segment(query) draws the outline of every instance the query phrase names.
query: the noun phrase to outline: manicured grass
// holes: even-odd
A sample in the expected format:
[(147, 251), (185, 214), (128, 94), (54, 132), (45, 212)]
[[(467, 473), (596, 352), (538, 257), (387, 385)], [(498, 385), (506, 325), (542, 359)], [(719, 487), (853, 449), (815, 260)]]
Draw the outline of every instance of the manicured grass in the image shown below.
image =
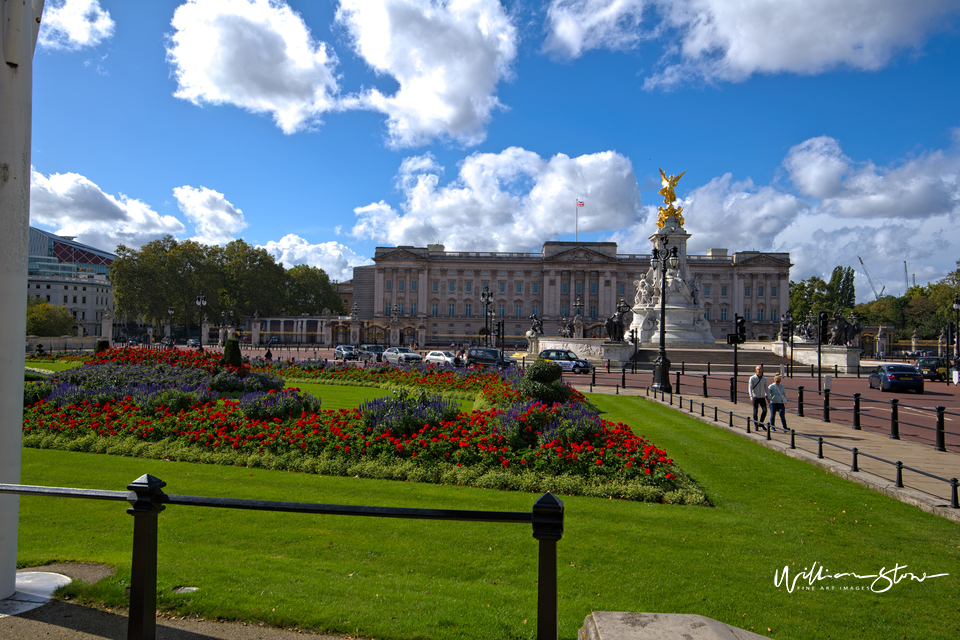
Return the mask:
[(30, 361), (26, 361), (26, 366), (39, 369), (43, 369), (51, 371), (61, 371), (75, 367), (81, 364), (81, 362), (76, 360), (74, 361)]
[[(775, 638), (954, 638), (960, 636), (957, 566), (960, 527), (640, 398), (594, 395), (589, 398), (610, 420), (623, 421), (668, 451), (705, 489), (716, 507), (685, 507), (565, 496), (565, 535), (558, 545), (561, 637), (572, 639), (590, 610), (698, 613)], [(330, 517), (171, 507), (160, 515), (159, 605), (213, 617), (240, 618), (383, 638), (532, 638), (536, 620), (536, 545), (527, 526)], [(410, 483), (354, 479), (39, 450), (24, 450), (23, 483), (119, 489), (144, 472), (166, 479), (170, 493), (355, 504), (528, 511), (537, 495)], [(132, 523), (123, 504), (27, 497), (21, 498), (20, 566), (63, 560), (92, 560), (118, 565), (119, 575), (101, 582), (92, 592), (109, 604), (122, 604), (123, 582), (128, 583)], [(816, 591), (788, 591), (774, 586), (774, 572), (788, 564), (795, 573), (817, 562), (831, 572), (869, 574), (898, 564), (917, 574), (951, 573), (922, 583), (907, 579), (883, 593), (818, 589), (822, 587), (869, 586), (870, 580), (826, 580), (815, 583)], [(171, 589), (183, 585), (201, 587), (192, 595), (174, 595)]]
[[(345, 408), (355, 408), (362, 402), (372, 399), (391, 395), (391, 391), (375, 387), (368, 387), (311, 383), (298, 381), (287, 384), (286, 387), (295, 387), (306, 393), (322, 399), (322, 408), (334, 410)], [(463, 412), (470, 412), (473, 408), (473, 401), (465, 400), (457, 400)]]

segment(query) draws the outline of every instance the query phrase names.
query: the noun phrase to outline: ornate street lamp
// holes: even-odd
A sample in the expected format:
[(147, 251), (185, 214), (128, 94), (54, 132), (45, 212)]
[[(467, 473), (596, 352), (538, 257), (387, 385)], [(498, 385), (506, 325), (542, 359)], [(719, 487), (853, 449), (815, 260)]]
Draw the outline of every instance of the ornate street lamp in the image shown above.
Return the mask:
[(172, 322), (173, 316), (175, 312), (174, 308), (171, 305), (168, 309), (169, 322), (168, 323), (169, 327), (168, 336), (170, 340), (170, 347), (173, 343)]
[(652, 266), (655, 271), (659, 271), (661, 280), (659, 331), (660, 336), (658, 356), (654, 364), (654, 382), (651, 388), (666, 393), (672, 393), (672, 388), (669, 378), (670, 363), (665, 350), (665, 335), (666, 279), (668, 268), (676, 269), (679, 264), (679, 256), (677, 247), (666, 249), (669, 241), (666, 236), (660, 236), (659, 241), (661, 248), (653, 248)]
[(952, 306), (955, 312), (954, 335), (954, 342), (955, 351), (954, 356), (956, 360), (960, 361), (960, 294), (956, 294)]
[(201, 290), (196, 299), (196, 305), (198, 306), (198, 310), (200, 330), (200, 335), (199, 342), (201, 348), (204, 342), (204, 339), (202, 327), (204, 318), (204, 309), (207, 304), (207, 300), (204, 294), (203, 290)]
[(485, 285), (480, 295), (480, 301), (484, 308), (484, 346), (489, 346), (489, 337), (490, 333), (489, 324), (489, 307), (492, 303), (493, 295), (490, 293), (487, 285)]
[(575, 300), (574, 309), (574, 316), (582, 316), (583, 308), (584, 306), (579, 295)]

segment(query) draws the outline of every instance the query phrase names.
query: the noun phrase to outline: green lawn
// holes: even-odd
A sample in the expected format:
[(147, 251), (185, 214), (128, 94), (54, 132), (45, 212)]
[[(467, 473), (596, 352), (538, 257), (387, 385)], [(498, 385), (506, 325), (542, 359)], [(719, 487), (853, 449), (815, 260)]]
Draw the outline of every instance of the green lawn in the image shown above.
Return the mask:
[(61, 371), (78, 366), (82, 362), (78, 361), (26, 361), (26, 366), (39, 369), (43, 369), (51, 371)]
[[(286, 385), (289, 387), (295, 387), (304, 392), (322, 399), (322, 408), (336, 410), (342, 408), (352, 408), (358, 406), (362, 402), (370, 399), (392, 395), (390, 391), (374, 387), (369, 387), (323, 384), (304, 382), (294, 382)], [(460, 405), (462, 411), (469, 412), (473, 407), (473, 401), (463, 400), (456, 400)]]
[[(960, 527), (638, 397), (590, 395), (590, 400), (612, 420), (625, 422), (669, 452), (704, 487), (716, 507), (682, 507), (565, 496), (565, 533), (559, 544), (560, 637), (572, 639), (590, 610), (698, 613), (775, 638), (960, 638), (958, 554)], [(528, 526), (313, 516), (170, 507), (160, 517), (159, 581), (162, 606), (212, 617), (239, 618), (382, 638), (533, 638), (536, 619), (536, 545)], [(23, 483), (118, 489), (145, 472), (167, 480), (169, 493), (374, 505), (511, 510), (529, 510), (537, 495), (446, 486), (367, 480), (28, 449), (23, 450)], [(129, 569), (132, 520), (121, 503), (22, 497), (18, 564), (25, 566), (63, 560), (100, 561), (119, 566), (119, 573), (90, 590), (109, 604), (120, 604)], [(788, 565), (797, 572), (816, 562), (831, 572), (873, 573), (898, 564), (918, 574), (951, 573), (922, 583), (906, 579), (884, 593), (839, 589), (843, 586), (869, 586), (870, 580), (823, 580), (814, 591), (774, 587), (774, 572)], [(327, 407), (343, 390), (317, 385)], [(171, 589), (183, 585), (200, 587), (193, 595), (174, 595)]]

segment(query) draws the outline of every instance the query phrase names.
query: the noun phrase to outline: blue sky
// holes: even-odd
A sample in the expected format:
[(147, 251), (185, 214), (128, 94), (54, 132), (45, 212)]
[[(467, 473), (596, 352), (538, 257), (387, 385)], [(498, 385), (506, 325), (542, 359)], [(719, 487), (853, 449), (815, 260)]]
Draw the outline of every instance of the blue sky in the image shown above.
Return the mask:
[(537, 251), (546, 239), (574, 239), (576, 200), (580, 199), (579, 239), (618, 241), (622, 253), (648, 253), (658, 205), (659, 169), (685, 174), (678, 186), (694, 254), (715, 248), (790, 252), (794, 264), (791, 280), (828, 275), (837, 264), (857, 269), (858, 301), (873, 299), (857, 255), (888, 294), (904, 292), (904, 265), (920, 284), (942, 278), (960, 260), (960, 66), (960, 0), (742, 0), (501, 0), (214, 0), (140, 3), (87, 0), (47, 0), (34, 69), (32, 224), (111, 251), (119, 244), (135, 247), (167, 234), (217, 245), (238, 238), (265, 248), (284, 263), (322, 266), (334, 279), (349, 279), (353, 265), (368, 264), (376, 246), (441, 242), (450, 250)]

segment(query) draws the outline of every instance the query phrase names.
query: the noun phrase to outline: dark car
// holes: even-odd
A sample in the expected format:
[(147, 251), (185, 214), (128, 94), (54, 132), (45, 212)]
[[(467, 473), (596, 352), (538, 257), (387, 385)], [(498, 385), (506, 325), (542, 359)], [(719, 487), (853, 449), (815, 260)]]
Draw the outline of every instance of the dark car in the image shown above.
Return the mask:
[(477, 347), (472, 347), (467, 350), (466, 357), (466, 362), (467, 366), (475, 366), (505, 368), (514, 365), (516, 361), (510, 358), (501, 357), (501, 353), (498, 349)]
[(919, 394), (924, 393), (924, 378), (917, 368), (908, 364), (884, 364), (879, 366), (869, 375), (868, 382), (870, 388), (878, 388), (884, 392), (892, 390), (912, 390)]
[(364, 362), (381, 362), (385, 347), (377, 345), (368, 344), (364, 344), (359, 346), (358, 356), (358, 360)]
[(917, 367), (924, 378), (934, 380), (946, 380), (948, 376), (949, 363), (947, 358), (939, 357), (922, 357), (918, 359)]
[(578, 356), (575, 352), (564, 349), (548, 349), (540, 352), (537, 358), (550, 360), (556, 362), (565, 371), (571, 371), (575, 374), (588, 373), (592, 370), (589, 362)]

